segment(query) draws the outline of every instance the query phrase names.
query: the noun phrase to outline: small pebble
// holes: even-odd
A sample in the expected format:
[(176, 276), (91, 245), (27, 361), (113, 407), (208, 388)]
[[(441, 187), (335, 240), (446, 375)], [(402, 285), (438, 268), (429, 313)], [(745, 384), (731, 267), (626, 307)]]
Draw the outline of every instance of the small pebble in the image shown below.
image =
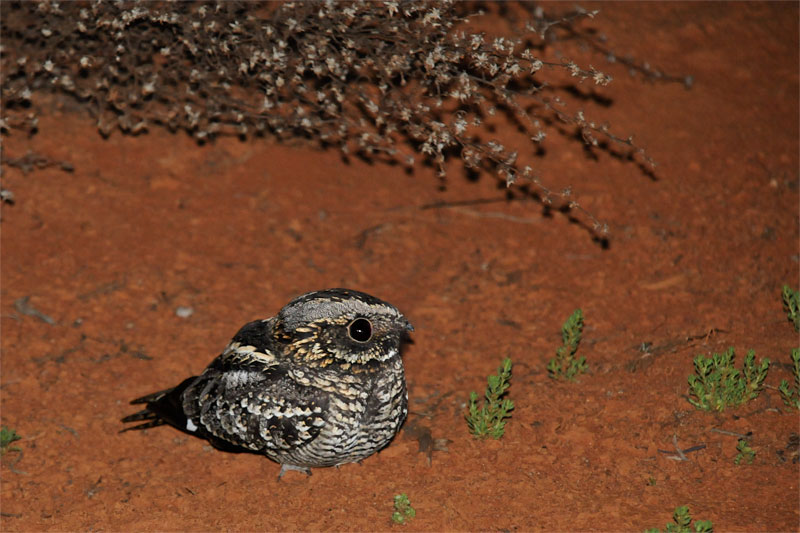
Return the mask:
[(194, 310), (192, 307), (184, 306), (180, 306), (176, 308), (175, 313), (178, 317), (183, 318), (187, 318), (194, 314)]

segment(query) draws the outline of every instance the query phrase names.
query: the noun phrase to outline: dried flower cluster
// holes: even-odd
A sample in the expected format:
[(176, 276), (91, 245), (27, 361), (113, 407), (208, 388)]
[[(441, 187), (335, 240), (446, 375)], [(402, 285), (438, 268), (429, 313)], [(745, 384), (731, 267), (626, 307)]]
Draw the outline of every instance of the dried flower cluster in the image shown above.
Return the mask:
[[(546, 205), (556, 197), (565, 205), (582, 210), (566, 190), (556, 194), (541, 183), (531, 168), (519, 161), (518, 154), (497, 141), (481, 139), (483, 121), (501, 109), (514, 115), (534, 144), (542, 141), (554, 119), (577, 128), (587, 143), (597, 145), (599, 137), (620, 143), (649, 160), (630, 138), (618, 138), (604, 125), (589, 121), (581, 111), (569, 114), (542, 78), (556, 70), (601, 86), (612, 78), (592, 67), (583, 68), (571, 61), (549, 62), (539, 57), (556, 28), (563, 28), (574, 39), (576, 21), (595, 14), (580, 10), (551, 20), (539, 9), (530, 9), (523, 37), (492, 37), (465, 29), (479, 12), (473, 4), (452, 2), (328, 2), (265, 3), (203, 2), (2, 2), (2, 129), (37, 127), (32, 98), (37, 90), (69, 94), (88, 106), (105, 136), (115, 129), (138, 134), (154, 124), (189, 132), (201, 141), (221, 134), (268, 135), (282, 139), (305, 138), (352, 153), (415, 164), (414, 152), (444, 173), (446, 157), (459, 154), (467, 167), (492, 171), (509, 185), (525, 179), (534, 185)], [(598, 230), (605, 229), (587, 212)]]

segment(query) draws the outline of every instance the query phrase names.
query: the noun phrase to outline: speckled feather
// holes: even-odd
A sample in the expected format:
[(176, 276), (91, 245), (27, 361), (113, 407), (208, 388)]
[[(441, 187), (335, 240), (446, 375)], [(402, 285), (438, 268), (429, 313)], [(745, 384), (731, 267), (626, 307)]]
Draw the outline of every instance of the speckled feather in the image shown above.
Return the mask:
[[(281, 475), (287, 470), (338, 465), (364, 459), (386, 445), (398, 431), (407, 414), (407, 395), (403, 366), (399, 349), (403, 335), (414, 328), (394, 306), (367, 294), (347, 289), (330, 289), (306, 294), (292, 300), (275, 317), (252, 322), (242, 327), (225, 349), (200, 376), (187, 379), (176, 387), (140, 398), (131, 403), (147, 403), (146, 409), (122, 419), (126, 422), (145, 422), (129, 429), (143, 429), (163, 424), (169, 424), (207, 439), (220, 448), (244, 449), (264, 454), (282, 465)], [(359, 319), (369, 321), (369, 340), (355, 340), (352, 329)]]

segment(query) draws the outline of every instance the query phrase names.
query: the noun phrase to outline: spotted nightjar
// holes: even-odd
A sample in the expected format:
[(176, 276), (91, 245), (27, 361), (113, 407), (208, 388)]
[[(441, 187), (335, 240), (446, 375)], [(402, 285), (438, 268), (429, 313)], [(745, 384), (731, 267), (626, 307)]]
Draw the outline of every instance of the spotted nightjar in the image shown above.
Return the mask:
[(407, 393), (400, 347), (404, 335), (413, 328), (407, 319), (393, 306), (365, 293), (347, 289), (330, 289), (305, 294), (292, 300), (274, 317), (249, 323), (241, 328), (221, 354), (198, 376), (190, 377), (175, 387), (136, 399), (132, 404), (146, 404), (146, 409), (124, 418), (123, 422), (144, 422), (126, 429), (142, 429), (167, 424), (207, 439), (218, 448), (262, 453), (282, 466), (279, 478), (288, 470), (300, 470), (310, 474), (309, 468), (339, 465), (362, 460), (387, 445), (399, 429), (407, 414)]

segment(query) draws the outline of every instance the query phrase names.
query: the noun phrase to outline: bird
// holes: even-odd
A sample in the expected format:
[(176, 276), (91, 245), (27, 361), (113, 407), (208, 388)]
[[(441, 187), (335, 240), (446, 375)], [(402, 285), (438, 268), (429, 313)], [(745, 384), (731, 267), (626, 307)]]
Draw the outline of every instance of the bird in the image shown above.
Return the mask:
[(250, 322), (242, 327), (225, 348), (200, 375), (189, 377), (176, 386), (135, 399), (130, 404), (145, 404), (144, 409), (123, 418), (122, 423), (139, 423), (121, 430), (141, 430), (166, 424), (207, 440), (217, 448), (229, 451), (247, 451), (262, 454), (281, 465), (278, 481), (290, 470), (311, 474), (311, 468), (335, 466), (360, 461), (385, 447), (398, 432), (408, 413), (408, 397), (403, 363), (400, 352), (401, 344), (415, 328), (396, 307), (371, 295), (351, 289), (333, 288), (304, 294), (293, 299), (273, 317)]

